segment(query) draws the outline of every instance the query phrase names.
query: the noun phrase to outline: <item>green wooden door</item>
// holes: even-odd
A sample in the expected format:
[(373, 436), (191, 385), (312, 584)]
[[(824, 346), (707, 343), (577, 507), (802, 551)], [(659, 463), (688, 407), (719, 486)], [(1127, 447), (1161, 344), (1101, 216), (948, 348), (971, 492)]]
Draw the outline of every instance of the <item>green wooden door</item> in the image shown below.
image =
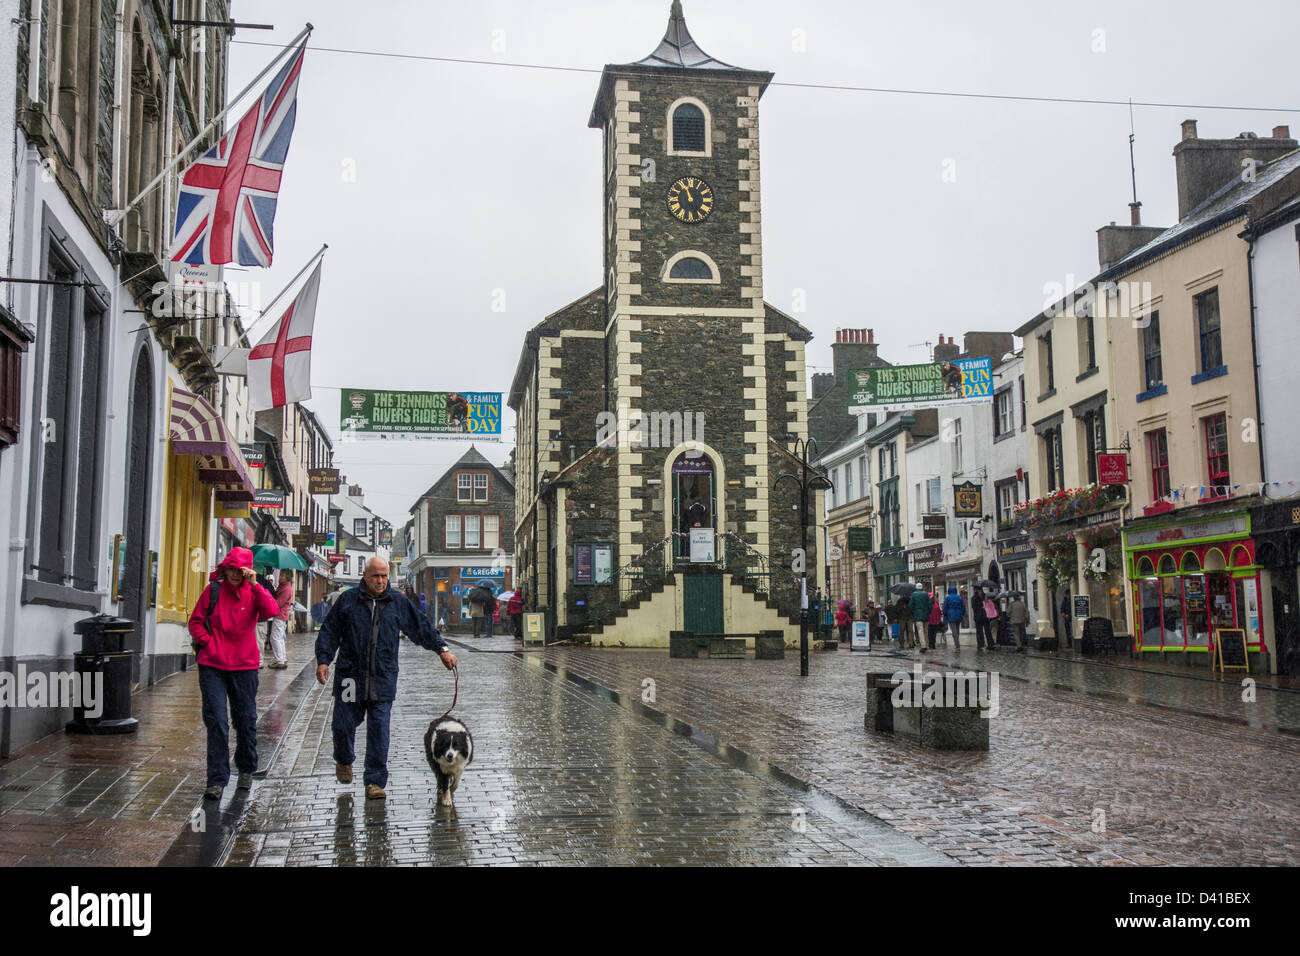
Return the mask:
[(684, 574), (684, 630), (698, 634), (723, 634), (723, 583), (721, 574)]

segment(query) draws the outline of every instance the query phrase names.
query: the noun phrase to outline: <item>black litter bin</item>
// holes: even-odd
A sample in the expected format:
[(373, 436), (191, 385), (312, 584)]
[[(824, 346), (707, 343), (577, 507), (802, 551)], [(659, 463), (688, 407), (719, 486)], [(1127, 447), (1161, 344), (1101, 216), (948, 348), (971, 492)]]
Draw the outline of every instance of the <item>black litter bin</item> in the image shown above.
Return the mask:
[(82, 637), (82, 650), (74, 655), (74, 669), (79, 687), (83, 689), (80, 705), (73, 708), (73, 719), (65, 728), (67, 733), (105, 734), (134, 733), (139, 723), (131, 714), (131, 689), (134, 651), (125, 649), (125, 637), (135, 629), (134, 622), (104, 614), (78, 621), (73, 630)]

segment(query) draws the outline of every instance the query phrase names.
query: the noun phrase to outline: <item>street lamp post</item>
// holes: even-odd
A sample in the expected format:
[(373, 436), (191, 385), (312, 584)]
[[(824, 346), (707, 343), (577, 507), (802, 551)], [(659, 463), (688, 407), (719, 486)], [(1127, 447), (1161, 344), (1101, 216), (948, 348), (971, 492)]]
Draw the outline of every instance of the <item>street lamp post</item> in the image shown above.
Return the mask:
[(800, 665), (800, 675), (805, 678), (809, 673), (809, 665), (807, 563), (808, 499), (809, 491), (819, 487), (830, 488), (834, 486), (823, 472), (811, 467), (809, 463), (810, 445), (814, 450), (817, 444), (814, 438), (794, 438), (794, 452), (801, 462), (801, 473), (797, 475), (788, 473), (780, 475), (772, 485), (773, 490), (784, 480), (794, 481), (800, 489), (801, 564)]

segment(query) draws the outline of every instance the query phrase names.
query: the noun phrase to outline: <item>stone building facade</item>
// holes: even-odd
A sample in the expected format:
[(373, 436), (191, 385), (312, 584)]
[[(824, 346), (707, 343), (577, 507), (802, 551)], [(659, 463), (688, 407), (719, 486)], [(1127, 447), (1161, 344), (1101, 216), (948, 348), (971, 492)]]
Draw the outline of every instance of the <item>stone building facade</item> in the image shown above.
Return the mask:
[[(679, 2), (673, 2), (667, 34), (654, 53), (639, 62), (605, 67), (589, 123), (604, 134), (604, 285), (543, 320), (527, 334), (509, 399), (517, 415), (516, 490), (520, 577), (531, 585), (550, 629), (635, 645), (667, 645), (670, 629), (746, 632), (792, 627), (799, 601), (789, 569), (800, 535), (797, 489), (789, 481), (774, 489), (778, 475), (795, 471), (794, 442), (808, 436), (804, 349), (811, 336), (798, 322), (763, 301), (758, 111), (772, 74), (734, 67), (707, 56), (689, 35)], [(689, 529), (714, 533), (715, 561), (689, 561)], [(815, 581), (817, 532), (809, 532), (810, 588)], [(810, 522), (822, 513), (820, 492), (810, 501)]]

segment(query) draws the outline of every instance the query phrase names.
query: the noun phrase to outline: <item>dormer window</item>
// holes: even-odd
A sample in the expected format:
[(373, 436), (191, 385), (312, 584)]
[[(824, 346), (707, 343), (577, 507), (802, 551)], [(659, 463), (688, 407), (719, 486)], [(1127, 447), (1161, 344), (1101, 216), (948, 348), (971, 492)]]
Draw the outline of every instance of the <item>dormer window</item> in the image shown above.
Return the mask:
[(472, 484), (473, 476), (467, 473), (462, 473), (457, 475), (457, 502), (468, 502), (472, 500)]
[(688, 155), (711, 156), (710, 114), (702, 101), (692, 97), (684, 97), (673, 103), (668, 112), (668, 126), (670, 133), (669, 155)]

